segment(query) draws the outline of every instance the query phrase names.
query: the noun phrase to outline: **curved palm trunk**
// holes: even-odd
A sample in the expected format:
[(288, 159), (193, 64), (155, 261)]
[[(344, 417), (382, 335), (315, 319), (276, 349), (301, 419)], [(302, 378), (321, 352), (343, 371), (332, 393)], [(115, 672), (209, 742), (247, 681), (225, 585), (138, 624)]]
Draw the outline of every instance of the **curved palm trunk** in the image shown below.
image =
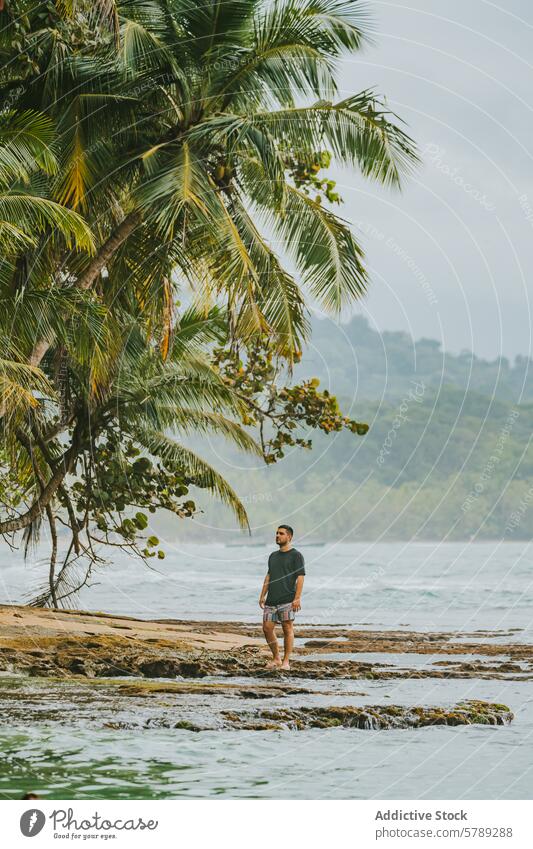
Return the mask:
[[(141, 222), (140, 212), (135, 211), (127, 215), (101, 247), (87, 268), (80, 276), (75, 284), (78, 289), (84, 291), (90, 289), (104, 268), (121, 246)], [(34, 366), (39, 366), (51, 344), (51, 340), (43, 338), (35, 343), (28, 362)]]

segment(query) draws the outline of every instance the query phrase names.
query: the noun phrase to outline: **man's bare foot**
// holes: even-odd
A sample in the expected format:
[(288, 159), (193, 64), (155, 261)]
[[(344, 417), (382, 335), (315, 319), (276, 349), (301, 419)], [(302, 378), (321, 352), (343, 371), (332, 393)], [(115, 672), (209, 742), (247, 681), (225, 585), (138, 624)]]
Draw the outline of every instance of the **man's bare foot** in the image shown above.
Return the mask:
[(269, 669), (280, 668), (282, 664), (281, 660), (281, 658), (274, 659), (266, 664), (266, 668)]
[(288, 660), (284, 660), (281, 664), (280, 669), (286, 670), (290, 670), (290, 665)]

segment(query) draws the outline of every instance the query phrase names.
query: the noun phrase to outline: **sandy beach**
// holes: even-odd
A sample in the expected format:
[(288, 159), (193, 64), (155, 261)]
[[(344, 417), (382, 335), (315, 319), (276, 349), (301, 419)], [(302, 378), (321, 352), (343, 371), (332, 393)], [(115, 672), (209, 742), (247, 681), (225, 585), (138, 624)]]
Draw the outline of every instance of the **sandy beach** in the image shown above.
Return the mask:
[(59, 639), (66, 636), (79, 641), (82, 650), (85, 637), (111, 637), (122, 636), (142, 643), (156, 640), (175, 645), (176, 649), (206, 649), (223, 651), (242, 647), (246, 645), (262, 645), (265, 641), (231, 630), (231, 623), (197, 623), (162, 620), (144, 620), (126, 616), (120, 616), (99, 612), (71, 610), (56, 610), (13, 605), (0, 605), (0, 647), (19, 645), (35, 642), (38, 648), (41, 638)]

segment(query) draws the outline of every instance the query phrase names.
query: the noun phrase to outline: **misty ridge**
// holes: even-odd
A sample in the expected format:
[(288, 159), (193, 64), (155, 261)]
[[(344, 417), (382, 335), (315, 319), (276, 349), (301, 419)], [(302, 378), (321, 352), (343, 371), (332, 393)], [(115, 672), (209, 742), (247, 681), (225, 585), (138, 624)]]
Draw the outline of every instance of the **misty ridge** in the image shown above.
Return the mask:
[(415, 341), (408, 333), (401, 331), (375, 331), (364, 316), (355, 316), (347, 324), (337, 325), (328, 320), (315, 319), (312, 324), (311, 350), (306, 351), (297, 376), (310, 375), (320, 377), (322, 386), (328, 384), (328, 370), (330, 377), (331, 391), (339, 397), (352, 398), (355, 390), (358, 404), (363, 399), (375, 400), (383, 398), (390, 400), (401, 398), (409, 388), (411, 380), (420, 381), (437, 392), (441, 386), (454, 387), (469, 393), (474, 392), (502, 401), (516, 403), (533, 402), (533, 360), (526, 356), (517, 356), (513, 362), (503, 356), (491, 361), (477, 357), (473, 352), (466, 350), (458, 354), (443, 351), (440, 341), (424, 338)]
[[(413, 340), (406, 332), (376, 332), (364, 316), (357, 316), (341, 326), (328, 320), (314, 319), (311, 342), (294, 372), (294, 381), (318, 376), (321, 390), (326, 388), (337, 396), (343, 412), (371, 425), (364, 438), (347, 433), (313, 436), (313, 450), (294, 449), (274, 466), (264, 467), (241, 456), (218, 440), (210, 443), (210, 461), (224, 473), (247, 507), (254, 542), (270, 541), (275, 522), (289, 521), (297, 528), (300, 541), (507, 539), (514, 542), (532, 537), (529, 509), (533, 501), (533, 453), (530, 442), (533, 407), (533, 360), (525, 356), (484, 360), (467, 351), (458, 354), (443, 351), (440, 342), (430, 339)], [(228, 510), (200, 492), (196, 503), (203, 511), (192, 520), (177, 522), (161, 515), (154, 522), (167, 540), (244, 542), (249, 538), (236, 529)]]

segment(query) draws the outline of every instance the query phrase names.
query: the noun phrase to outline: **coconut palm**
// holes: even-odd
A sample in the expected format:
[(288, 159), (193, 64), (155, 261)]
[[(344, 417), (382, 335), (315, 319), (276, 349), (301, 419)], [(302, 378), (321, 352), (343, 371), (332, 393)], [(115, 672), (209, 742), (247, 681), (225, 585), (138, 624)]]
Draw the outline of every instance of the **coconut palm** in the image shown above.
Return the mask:
[[(312, 164), (318, 151), (328, 148), (338, 163), (356, 166), (365, 176), (395, 188), (416, 159), (412, 143), (373, 93), (367, 90), (336, 101), (336, 65), (343, 52), (358, 50), (366, 40), (367, 9), (361, 2), (341, 0), (213, 0), (197, 5), (181, 0), (108, 0), (99, 4), (58, 1), (53, 27), (35, 27), (35, 4), (27, 3), (29, 27), (25, 50), (39, 68), (37, 77), (28, 76), (22, 102), (54, 116), (60, 136), (61, 171), (53, 187), (56, 199), (85, 215), (97, 234), (99, 248), (94, 259), (72, 258), (66, 264), (81, 291), (96, 287), (106, 273), (105, 291), (114, 299), (133, 295), (152, 321), (164, 317), (167, 278), (175, 289), (186, 280), (201, 299), (223, 297), (230, 308), (235, 334), (248, 335), (268, 328), (289, 360), (306, 336), (305, 302), (309, 294), (325, 308), (334, 311), (363, 294), (367, 281), (362, 251), (343, 219), (295, 186), (288, 163), (296, 161)], [(297, 268), (297, 278), (286, 270), (282, 257)], [(86, 46), (80, 44), (81, 32), (94, 34)]]
[[(78, 364), (70, 357), (63, 373), (63, 393), (69, 397), (69, 407), (76, 409), (75, 426), (67, 460), (60, 436), (62, 429), (46, 410), (49, 403), (57, 415), (56, 403), (46, 400), (27, 420), (27, 427), (17, 428), (19, 470), (26, 483), (24, 498), (36, 501), (56, 470), (60, 470), (55, 494), (56, 508), (67, 517), (72, 539), (60, 569), (56, 574), (57, 543), (53, 546), (48, 582), (34, 600), (37, 605), (66, 603), (87, 580), (101, 544), (118, 544), (145, 559), (156, 555), (157, 539), (152, 536), (140, 543), (139, 536), (147, 527), (147, 513), (132, 511), (166, 509), (180, 516), (193, 514), (194, 503), (184, 499), (191, 486), (210, 492), (231, 508), (241, 528), (249, 528), (244, 504), (224, 478), (209, 464), (182, 441), (194, 433), (221, 435), (241, 450), (261, 456), (260, 446), (236, 420), (247, 408), (241, 397), (224, 381), (204, 351), (205, 344), (221, 339), (225, 325), (217, 309), (204, 316), (191, 309), (183, 314), (174, 333), (172, 349), (165, 361), (156, 346), (148, 342), (141, 326), (125, 316), (119, 331), (121, 354), (115, 358), (116, 368), (94, 397), (90, 363)], [(46, 512), (52, 541), (57, 540), (57, 517), (50, 501), (26, 528), (26, 545), (38, 540), (42, 515)]]
[(54, 138), (36, 154), (24, 149), (23, 133), (14, 132), (20, 150), (10, 168), (26, 168), (32, 155), (39, 165), (16, 195), (5, 200), (6, 218), (20, 233), (4, 231), (17, 249), (0, 274), (0, 299), (6, 304), (16, 298), (15, 318), (2, 318), (4, 334), (22, 362), (41, 370), (50, 385), (41, 387), (39, 407), (8, 429), (13, 463), (25, 467), (24, 509), (0, 522), (0, 534), (34, 529), (45, 511), (53, 526), (55, 505), (69, 512), (68, 525), (77, 529), (65, 494), (68, 480), (98, 447), (94, 428), (101, 415), (152, 457), (175, 464), (233, 503), (241, 524), (245, 515), (214, 470), (200, 472), (201, 461), (170, 441), (169, 429), (216, 429), (249, 451), (256, 447), (231, 418), (243, 412), (207, 365), (184, 345), (176, 300), (184, 290), (192, 293), (194, 309), (207, 314), (218, 305), (233, 347), (270, 335), (272, 351), (291, 367), (309, 334), (308, 307), (313, 300), (333, 314), (364, 294), (367, 284), (363, 253), (348, 225), (323, 198), (312, 178), (327, 150), (338, 164), (356, 168), (363, 176), (395, 189), (417, 160), (413, 143), (374, 91), (366, 90), (338, 99), (336, 76), (340, 56), (357, 51), (368, 39), (369, 22), (366, 6), (358, 0), (206, 0), (199, 5), (182, 0), (58, 0), (44, 9), (30, 0), (6, 1), (0, 15), (0, 84), (7, 98), (17, 92), (16, 108), (27, 118), (45, 115), (54, 127)]

